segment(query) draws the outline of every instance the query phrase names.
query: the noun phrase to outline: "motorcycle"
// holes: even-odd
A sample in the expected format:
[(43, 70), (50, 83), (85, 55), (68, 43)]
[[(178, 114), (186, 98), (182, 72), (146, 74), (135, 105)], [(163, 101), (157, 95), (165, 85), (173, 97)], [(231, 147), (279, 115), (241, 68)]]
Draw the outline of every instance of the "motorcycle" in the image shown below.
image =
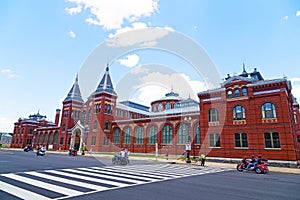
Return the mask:
[(249, 161), (242, 161), (241, 163), (237, 164), (237, 171), (241, 172), (245, 170), (250, 171), (254, 171), (258, 174), (264, 174), (269, 172), (269, 170), (267, 166), (268, 164), (267, 160), (264, 159), (261, 163), (258, 163), (254, 166), (247, 169), (246, 168), (249, 163)]
[(126, 165), (130, 162), (129, 161), (128, 157), (121, 157), (118, 155), (114, 155), (114, 157), (112, 159), (112, 164), (115, 164)]
[(38, 149), (37, 150), (37, 154), (36, 152), (37, 156), (41, 155), (39, 156), (44, 156), (46, 153), (46, 149), (42, 148)]
[(25, 152), (33, 151), (33, 148), (28, 146), (27, 146), (22, 150)]

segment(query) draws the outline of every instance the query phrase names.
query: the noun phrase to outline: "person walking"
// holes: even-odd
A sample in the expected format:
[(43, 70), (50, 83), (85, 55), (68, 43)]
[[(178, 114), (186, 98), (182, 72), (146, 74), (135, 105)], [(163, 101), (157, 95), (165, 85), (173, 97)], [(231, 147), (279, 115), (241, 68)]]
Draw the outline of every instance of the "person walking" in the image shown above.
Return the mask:
[(85, 155), (86, 146), (84, 144), (82, 147), (82, 155)]
[(166, 149), (165, 154), (166, 160), (168, 160), (168, 156), (169, 154), (168, 149)]
[(205, 164), (206, 157), (205, 154), (201, 154), (201, 166), (204, 166)]

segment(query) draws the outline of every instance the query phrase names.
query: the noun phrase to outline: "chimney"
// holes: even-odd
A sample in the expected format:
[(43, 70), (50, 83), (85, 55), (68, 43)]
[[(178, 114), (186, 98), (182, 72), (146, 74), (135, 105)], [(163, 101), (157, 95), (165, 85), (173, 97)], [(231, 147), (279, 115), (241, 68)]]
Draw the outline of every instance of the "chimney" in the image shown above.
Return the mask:
[(56, 109), (55, 122), (56, 125), (58, 126), (59, 121), (60, 117), (60, 112), (61, 110), (60, 109)]

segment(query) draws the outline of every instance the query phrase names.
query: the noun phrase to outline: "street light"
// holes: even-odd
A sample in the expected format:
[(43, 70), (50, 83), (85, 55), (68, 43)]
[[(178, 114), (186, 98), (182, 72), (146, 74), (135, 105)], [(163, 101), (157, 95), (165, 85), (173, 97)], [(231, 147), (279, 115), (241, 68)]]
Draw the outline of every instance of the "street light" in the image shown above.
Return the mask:
[(188, 131), (187, 140), (186, 147), (187, 155), (187, 159), (186, 163), (191, 163), (190, 157), (191, 145), (190, 129), (190, 125), (192, 121), (192, 118), (190, 117), (186, 117), (185, 116), (184, 121), (188, 123)]

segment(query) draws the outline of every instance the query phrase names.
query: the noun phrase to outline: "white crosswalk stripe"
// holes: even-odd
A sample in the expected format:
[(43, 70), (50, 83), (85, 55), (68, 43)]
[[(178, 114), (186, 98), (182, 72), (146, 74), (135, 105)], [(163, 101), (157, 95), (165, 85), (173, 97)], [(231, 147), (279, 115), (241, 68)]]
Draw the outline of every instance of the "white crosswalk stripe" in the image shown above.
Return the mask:
[(53, 199), (58, 200), (81, 195), (119, 188), (132, 186), (185, 177), (225, 171), (230, 169), (222, 168), (205, 167), (171, 164), (146, 164), (144, 165), (110, 166), (104, 167), (93, 167), (85, 168), (67, 169), (47, 170), (35, 172), (34, 171), (18, 173), (0, 174), (0, 189), (9, 195), (15, 196), (21, 199), (30, 200), (35, 199), (48, 200)]

